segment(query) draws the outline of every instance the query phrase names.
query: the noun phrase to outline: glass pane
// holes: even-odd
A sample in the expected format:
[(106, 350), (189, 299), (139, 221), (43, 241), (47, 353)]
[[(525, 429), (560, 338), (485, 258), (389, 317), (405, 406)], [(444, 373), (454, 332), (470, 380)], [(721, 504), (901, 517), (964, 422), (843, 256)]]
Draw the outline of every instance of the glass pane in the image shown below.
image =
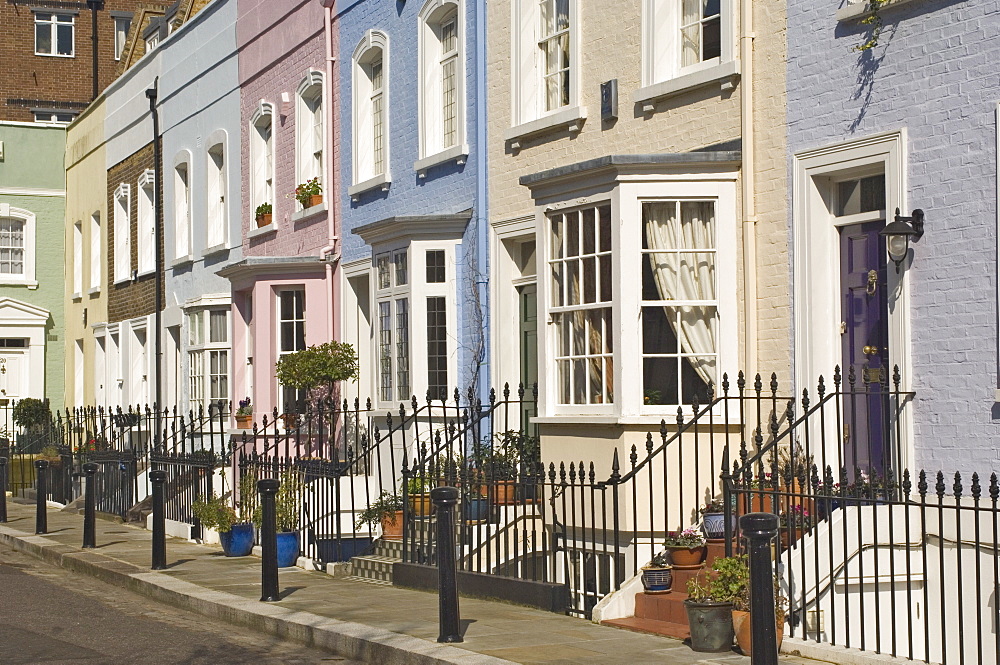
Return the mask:
[(563, 214), (552, 215), (550, 223), (551, 225), (551, 248), (550, 250), (551, 258), (556, 259), (563, 258), (563, 243), (564, 223)]
[(685, 357), (685, 370), (682, 374), (682, 391), (681, 398), (684, 404), (690, 404), (696, 394), (700, 402), (705, 403), (709, 381), (716, 384), (716, 356), (710, 356)]
[(600, 259), (600, 302), (611, 302), (612, 298), (612, 286), (613, 282), (612, 271), (612, 260), (610, 256), (602, 256)]
[(545, 65), (544, 74), (552, 74), (558, 72), (561, 68), (561, 52), (559, 40), (553, 39), (545, 42), (543, 49), (545, 60)]
[(597, 292), (596, 258), (592, 257), (582, 259), (583, 271), (583, 303), (592, 303), (596, 302)]
[(572, 401), (576, 404), (584, 404), (588, 403), (587, 397), (588, 391), (588, 377), (586, 368), (587, 362), (581, 359), (572, 361), (573, 373), (573, 382)]
[(221, 310), (216, 310), (209, 312), (210, 342), (215, 343), (224, 343), (228, 341), (227, 320), (228, 322), (228, 312)]
[(557, 342), (557, 355), (564, 357), (570, 355), (572, 332), (572, 324), (571, 317), (567, 315), (559, 315), (560, 323), (558, 327), (559, 335)]
[(35, 49), (37, 53), (52, 53), (52, 45), (51, 41), (52, 29), (49, 23), (36, 23), (35, 27), (36, 43)]
[(559, 402), (563, 404), (570, 404), (570, 383), (571, 379), (570, 372), (570, 361), (565, 360), (557, 361), (557, 374), (558, 386)]
[(406, 285), (408, 282), (408, 277), (407, 254), (405, 250), (394, 253), (393, 257), (395, 268), (395, 277), (397, 286)]
[(283, 320), (290, 320), (294, 318), (294, 313), (295, 309), (293, 299), (293, 292), (283, 292), (280, 296), (280, 318)]
[(564, 265), (561, 261), (552, 265), (552, 298), (554, 307), (559, 307), (564, 305), (563, 290)]
[(541, 24), (541, 33), (542, 37), (550, 35), (555, 32), (555, 13), (554, 0), (541, 0), (539, 4), (539, 13)]
[(592, 254), (596, 252), (595, 221), (595, 209), (587, 209), (583, 211), (582, 219), (583, 229), (583, 254)]
[(678, 247), (689, 248), (703, 248), (710, 249), (715, 247), (714, 228), (714, 202), (681, 202), (681, 234)]
[(590, 403), (600, 404), (605, 402), (604, 396), (605, 388), (604, 382), (603, 361), (599, 356), (598, 358), (592, 358), (588, 360), (590, 385)]
[(577, 260), (573, 260), (566, 263), (567, 292), (565, 305), (569, 306), (581, 304), (581, 292), (579, 264)]
[(300, 319), (304, 318), (304, 292), (300, 291), (296, 291), (292, 293), (295, 306), (294, 310), (296, 319)]
[(580, 232), (579, 228), (580, 224), (580, 212), (574, 212), (566, 215), (566, 229), (567, 233), (566, 252), (566, 257), (571, 257), (578, 256), (580, 252)]
[(604, 321), (604, 310), (590, 310), (588, 313), (588, 353), (591, 355), (599, 355), (607, 352), (604, 343), (605, 334)]
[(571, 355), (576, 356), (585, 355), (587, 350), (586, 329), (586, 321), (587, 313), (584, 311), (575, 311), (566, 314), (565, 316), (571, 323), (572, 336), (571, 337)]
[(556, 0), (555, 4), (556, 24), (556, 30), (565, 30), (569, 28), (569, 0)]
[(658, 306), (642, 308), (642, 354), (674, 354), (678, 353), (677, 339), (670, 323), (667, 319), (665, 308)]
[(651, 252), (642, 255), (642, 296), (644, 300), (671, 300), (678, 296), (678, 255), (673, 253)]
[(599, 214), (600, 238), (600, 251), (605, 252), (610, 252), (612, 248), (611, 217), (610, 206), (602, 206), (598, 208)]
[(713, 18), (705, 21), (702, 30), (703, 51), (702, 55), (704, 60), (721, 57), (721, 18)]
[(57, 52), (61, 55), (72, 55), (73, 51), (73, 31), (74, 29), (72, 25), (59, 25), (57, 28)]
[(391, 288), (390, 259), (389, 254), (381, 254), (376, 257), (377, 283), (377, 288), (382, 289)]
[(281, 336), (280, 345), (280, 350), (284, 352), (295, 351), (295, 323), (291, 322), (282, 322), (280, 325)]
[(678, 405), (677, 376), (677, 358), (643, 358), (643, 405)]

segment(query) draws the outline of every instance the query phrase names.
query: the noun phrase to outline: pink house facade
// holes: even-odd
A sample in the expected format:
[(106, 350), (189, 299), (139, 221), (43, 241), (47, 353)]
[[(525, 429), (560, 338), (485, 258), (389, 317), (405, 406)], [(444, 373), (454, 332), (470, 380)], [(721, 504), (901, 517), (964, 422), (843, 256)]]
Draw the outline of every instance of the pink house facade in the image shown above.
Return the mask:
[[(243, 260), (218, 272), (231, 281), (233, 302), (233, 399), (251, 396), (256, 420), (274, 407), (283, 413), (304, 397), (278, 385), (273, 368), (280, 355), (334, 339), (336, 265), (339, 253), (336, 220), (336, 183), (331, 91), (328, 81), (335, 80), (335, 36), (327, 27), (329, 11), (319, 0), (274, 3), (267, 0), (239, 0), (237, 28), (242, 125), (241, 162)], [(297, 185), (312, 181), (320, 184), (321, 196), (298, 200), (295, 196)]]

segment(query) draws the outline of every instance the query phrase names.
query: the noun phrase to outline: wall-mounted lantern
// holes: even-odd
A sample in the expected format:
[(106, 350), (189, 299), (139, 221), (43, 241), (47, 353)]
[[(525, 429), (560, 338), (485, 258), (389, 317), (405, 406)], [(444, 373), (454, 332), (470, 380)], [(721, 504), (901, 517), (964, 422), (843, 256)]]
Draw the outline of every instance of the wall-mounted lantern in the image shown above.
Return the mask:
[(886, 237), (886, 246), (889, 257), (894, 263), (898, 274), (907, 254), (910, 239), (917, 240), (923, 235), (924, 213), (921, 209), (915, 209), (910, 216), (901, 216), (897, 207), (893, 222), (887, 224), (879, 234)]

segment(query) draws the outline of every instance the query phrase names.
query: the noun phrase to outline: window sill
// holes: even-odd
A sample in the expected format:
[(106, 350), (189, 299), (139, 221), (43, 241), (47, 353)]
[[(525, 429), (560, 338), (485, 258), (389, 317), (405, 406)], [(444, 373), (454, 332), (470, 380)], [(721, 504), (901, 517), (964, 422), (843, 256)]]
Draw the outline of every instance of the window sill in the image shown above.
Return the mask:
[(72, 294), (71, 299), (74, 302), (81, 302), (82, 300), (82, 293), (78, 292)]
[(35, 280), (13, 279), (0, 279), (0, 285), (7, 286), (25, 286), (30, 289), (34, 289), (38, 287), (39, 282)]
[(504, 137), (505, 141), (509, 141), (512, 149), (516, 150), (520, 149), (523, 140), (567, 128), (573, 134), (580, 132), (587, 117), (587, 108), (580, 106), (572, 106), (560, 110), (556, 112), (528, 122), (517, 125), (506, 130)]
[(425, 178), (429, 169), (435, 166), (453, 161), (460, 165), (465, 165), (469, 152), (468, 144), (457, 145), (416, 161), (413, 167), (420, 178)]
[[(326, 199), (318, 205), (298, 211), (292, 213), (290, 219), (292, 223), (295, 223), (320, 214), (326, 213), (328, 209)], [(274, 221), (273, 223), (268, 226), (274, 226)]]
[(101, 287), (97, 286), (90, 289), (87, 293), (88, 297), (89, 296), (99, 295), (101, 291)]
[(389, 187), (391, 183), (391, 179), (388, 173), (383, 173), (360, 183), (348, 187), (348, 193), (351, 197), (352, 201), (357, 202), (361, 194), (380, 187), (381, 191), (388, 191)]
[[(874, 13), (868, 9), (869, 3), (865, 0), (860, 0), (853, 2), (849, 0), (847, 4), (837, 10), (835, 17), (838, 22), (845, 22), (863, 18)], [(908, 3), (914, 0), (886, 0), (880, 9), (881, 11), (891, 7)]]
[(272, 223), (262, 227), (255, 227), (248, 230), (246, 234), (247, 239), (254, 238), (277, 233), (277, 225), (272, 220)]
[(116, 278), (113, 283), (115, 286), (119, 286), (127, 284), (132, 282), (131, 277), (126, 277), (122, 278)]
[(176, 268), (193, 262), (193, 257), (191, 254), (187, 254), (176, 258), (171, 262), (169, 267)]
[(738, 60), (732, 60), (688, 74), (640, 88), (632, 93), (632, 101), (637, 104), (642, 104), (643, 113), (650, 113), (654, 111), (656, 102), (688, 91), (695, 88), (719, 83), (723, 90), (733, 89), (740, 74), (740, 64)]
[(202, 257), (207, 257), (213, 255), (220, 254), (229, 251), (230, 248), (224, 243), (205, 248), (202, 253)]
[[(616, 415), (596, 415), (584, 414), (574, 415), (570, 414), (534, 417), (530, 419), (532, 424), (565, 426), (586, 425), (635, 426), (658, 428), (662, 422), (666, 421), (668, 427), (676, 427), (676, 407), (673, 413), (648, 414), (620, 416)], [(713, 421), (716, 426), (724, 426), (728, 424), (718, 413)], [(688, 422), (688, 412), (685, 412), (685, 422)]]
[(42, 57), (67, 58), (74, 58), (76, 54), (68, 54), (70, 55), (65, 54), (45, 53), (41, 53), (35, 52), (34, 55)]

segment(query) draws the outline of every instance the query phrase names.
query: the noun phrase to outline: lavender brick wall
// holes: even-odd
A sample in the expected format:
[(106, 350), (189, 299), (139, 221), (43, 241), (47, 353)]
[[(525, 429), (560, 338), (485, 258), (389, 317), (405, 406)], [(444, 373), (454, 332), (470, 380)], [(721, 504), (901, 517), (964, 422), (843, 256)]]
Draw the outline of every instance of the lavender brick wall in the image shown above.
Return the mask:
[(1000, 49), (1000, 15), (997, 2), (951, 2), (923, 0), (883, 9), (885, 27), (878, 47), (862, 54), (851, 49), (864, 40), (864, 25), (835, 21), (838, 0), (791, 0), (788, 10), (788, 144), (791, 153), (888, 131), (906, 130), (905, 191), (909, 206), (923, 208), (927, 215), (926, 234), (916, 245), (910, 274), (915, 453), (918, 468), (977, 471), (1000, 470), (1000, 406), (993, 400), (997, 383), (997, 200), (996, 107), (1000, 92), (996, 63)]

